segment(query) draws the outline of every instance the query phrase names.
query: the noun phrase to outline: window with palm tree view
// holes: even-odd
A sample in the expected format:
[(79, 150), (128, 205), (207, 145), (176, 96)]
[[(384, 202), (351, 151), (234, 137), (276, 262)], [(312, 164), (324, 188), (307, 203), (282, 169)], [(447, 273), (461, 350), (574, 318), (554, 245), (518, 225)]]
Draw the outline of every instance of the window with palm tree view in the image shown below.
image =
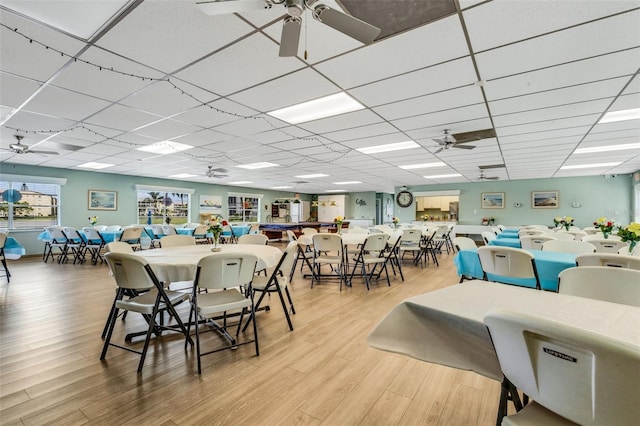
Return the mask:
[(189, 222), (189, 215), (190, 193), (189, 193), (137, 190), (138, 217), (138, 223), (143, 224), (161, 224), (182, 225)]

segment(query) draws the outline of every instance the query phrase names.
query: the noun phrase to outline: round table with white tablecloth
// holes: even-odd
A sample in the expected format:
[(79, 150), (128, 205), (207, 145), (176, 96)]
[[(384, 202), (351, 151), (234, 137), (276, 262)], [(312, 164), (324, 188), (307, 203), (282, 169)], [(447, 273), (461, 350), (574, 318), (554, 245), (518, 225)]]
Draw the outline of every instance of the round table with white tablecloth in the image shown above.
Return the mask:
[(256, 255), (258, 259), (256, 270), (260, 270), (277, 265), (282, 255), (282, 251), (279, 248), (267, 245), (250, 245), (222, 244), (220, 252), (211, 252), (212, 245), (182, 246), (138, 251), (133, 254), (148, 261), (152, 269), (160, 281), (169, 282), (194, 281), (197, 264), (203, 257), (220, 253), (247, 253)]

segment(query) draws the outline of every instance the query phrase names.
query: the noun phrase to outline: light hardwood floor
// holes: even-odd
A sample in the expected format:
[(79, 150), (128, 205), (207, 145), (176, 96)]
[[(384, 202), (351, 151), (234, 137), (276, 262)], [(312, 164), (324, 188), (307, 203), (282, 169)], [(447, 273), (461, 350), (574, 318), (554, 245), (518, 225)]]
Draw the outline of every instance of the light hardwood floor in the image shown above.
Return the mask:
[[(400, 300), (458, 283), (452, 255), (442, 254), (439, 268), (431, 264), (422, 269), (405, 262), (405, 283), (396, 277), (389, 288), (382, 280), (367, 291), (361, 279), (354, 280), (353, 287), (338, 291), (338, 282), (328, 281), (311, 287), (297, 270), (291, 290), (297, 313), (293, 318), (295, 330), (290, 333), (276, 295), (271, 298), (271, 311), (258, 313), (260, 356), (256, 357), (252, 345), (203, 357), (203, 376), (196, 375), (195, 349), (185, 350), (180, 335), (169, 333), (152, 342), (142, 374), (136, 374), (138, 355), (112, 347), (104, 363), (99, 360), (103, 342), (100, 337), (115, 290), (106, 266), (43, 263), (38, 256), (8, 262), (12, 275), (11, 283), (0, 277), (0, 425), (82, 424), (195, 425), (495, 425), (500, 384), (473, 373), (424, 362), (367, 347), (366, 336)], [(130, 314), (124, 322), (118, 321), (114, 339), (122, 339), (124, 331), (140, 330), (145, 325), (139, 315)], [(186, 319), (187, 303), (178, 310)]]

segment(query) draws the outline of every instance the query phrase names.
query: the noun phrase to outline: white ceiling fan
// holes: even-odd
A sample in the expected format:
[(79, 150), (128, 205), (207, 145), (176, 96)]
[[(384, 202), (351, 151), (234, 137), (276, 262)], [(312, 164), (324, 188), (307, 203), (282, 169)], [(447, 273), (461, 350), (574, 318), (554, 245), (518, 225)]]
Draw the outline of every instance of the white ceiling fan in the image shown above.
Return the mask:
[(474, 140), (478, 140), (480, 138), (476, 138), (465, 140), (459, 140), (454, 137), (449, 129), (444, 129), (444, 137), (441, 139), (432, 139), (441, 146), (439, 149), (434, 152), (434, 154), (451, 148), (468, 149), (466, 150), (474, 149), (476, 146), (468, 145), (464, 145), (464, 143), (470, 141)]
[(21, 143), (21, 140), (25, 137), (21, 135), (14, 135), (17, 141), (17, 142), (9, 145), (9, 149), (4, 148), (4, 150), (11, 151), (16, 154), (28, 154), (32, 153), (32, 154), (55, 155), (59, 155), (59, 153), (54, 151), (34, 150), (30, 149), (30, 147), (26, 145)]
[(480, 169), (480, 174), (478, 178), (479, 181), (492, 180), (497, 180), (500, 178), (497, 176), (485, 176), (484, 173), (484, 169)]
[(271, 8), (275, 5), (284, 5), (287, 15), (284, 19), (280, 45), (279, 57), (297, 56), (298, 47), (302, 23), (302, 15), (306, 8), (310, 10), (314, 19), (351, 37), (365, 44), (371, 44), (380, 33), (380, 29), (354, 17), (338, 11), (323, 4), (315, 5), (319, 0), (209, 0), (196, 2), (197, 7), (206, 14), (211, 15), (234, 13)]
[(206, 176), (210, 178), (223, 178), (228, 177), (227, 170), (223, 168), (212, 168), (215, 167), (210, 165), (209, 164), (208, 169), (205, 173)]

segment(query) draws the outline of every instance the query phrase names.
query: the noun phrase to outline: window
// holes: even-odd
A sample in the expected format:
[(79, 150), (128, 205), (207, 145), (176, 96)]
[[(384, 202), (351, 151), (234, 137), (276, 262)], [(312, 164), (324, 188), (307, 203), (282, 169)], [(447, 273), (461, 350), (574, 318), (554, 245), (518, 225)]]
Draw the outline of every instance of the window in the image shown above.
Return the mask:
[[(0, 191), (1, 195), (0, 206), (0, 228), (17, 229), (36, 229), (59, 224), (60, 194), (61, 185), (56, 183), (47, 183), (39, 182), (37, 178), (30, 177), (29, 180), (20, 180), (14, 179), (0, 180)], [(45, 178), (41, 179), (50, 180)]]
[(231, 223), (255, 223), (259, 222), (259, 214), (260, 210), (259, 207), (260, 197), (248, 194), (236, 194), (228, 196), (228, 221)]
[(137, 194), (138, 224), (163, 224), (182, 225), (190, 222), (189, 216), (190, 194), (179, 189), (170, 190), (138, 189)]

